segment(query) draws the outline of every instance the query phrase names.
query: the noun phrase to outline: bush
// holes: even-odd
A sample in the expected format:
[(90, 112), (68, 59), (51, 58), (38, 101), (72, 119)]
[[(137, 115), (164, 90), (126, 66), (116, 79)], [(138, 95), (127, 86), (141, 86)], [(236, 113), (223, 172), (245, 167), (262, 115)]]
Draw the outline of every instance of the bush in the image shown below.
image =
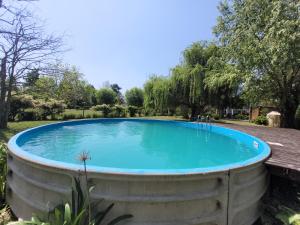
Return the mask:
[(10, 108), (9, 119), (13, 121), (17, 115), (18, 117), (18, 119), (21, 120), (20, 118), (20, 114), (24, 113), (25, 108), (26, 109), (35, 107), (36, 102), (31, 95), (14, 95), (16, 96), (12, 96), (11, 101)]
[(0, 143), (0, 199), (1, 203), (3, 203), (5, 198), (5, 192), (6, 182), (7, 164), (7, 148), (5, 144), (1, 142)]
[(97, 105), (92, 107), (91, 109), (97, 111), (101, 111), (104, 117), (108, 117), (108, 116), (112, 109), (109, 105), (105, 104), (101, 104), (103, 105)]
[(17, 115), (17, 119), (20, 121), (32, 121), (39, 120), (40, 118), (38, 110), (37, 110), (33, 108), (29, 108), (31, 109), (26, 109), (25, 111), (20, 113)]
[(66, 106), (62, 101), (58, 101), (53, 99), (48, 100), (50, 101), (46, 101), (48, 102), (41, 101), (37, 104), (38, 112), (40, 119), (44, 120), (47, 119), (48, 116), (51, 116), (51, 119), (55, 119), (55, 115), (59, 114), (63, 112)]
[(186, 106), (179, 106), (181, 107), (177, 107), (175, 110), (175, 115), (178, 116), (182, 116), (184, 118), (188, 119), (189, 117), (189, 112), (190, 112), (188, 107)]
[(137, 112), (139, 117), (143, 116), (141, 115), (144, 114), (144, 109), (142, 108), (138, 108)]
[(126, 108), (124, 106), (120, 105), (115, 105), (112, 109), (113, 113), (113, 117), (125, 117), (126, 115)]
[(211, 117), (215, 120), (219, 120), (220, 118), (221, 117), (217, 114), (211, 114)]
[(298, 129), (300, 129), (300, 105), (298, 105), (295, 115), (295, 127)]
[(128, 106), (127, 108), (128, 114), (129, 112), (130, 117), (134, 117), (136, 114), (138, 110), (139, 109), (135, 106)]
[(248, 120), (249, 118), (249, 116), (245, 114), (236, 114), (235, 116), (234, 114), (234, 119), (241, 120)]
[(255, 124), (262, 125), (268, 125), (268, 121), (266, 116), (261, 115), (259, 116), (253, 121)]

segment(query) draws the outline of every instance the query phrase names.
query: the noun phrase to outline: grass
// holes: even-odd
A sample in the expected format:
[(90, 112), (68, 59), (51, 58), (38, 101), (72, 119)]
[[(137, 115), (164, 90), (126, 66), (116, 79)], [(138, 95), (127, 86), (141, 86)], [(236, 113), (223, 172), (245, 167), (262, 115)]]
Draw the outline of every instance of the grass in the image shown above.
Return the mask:
[(8, 124), (8, 128), (4, 129), (0, 129), (0, 142), (7, 142), (11, 137), (17, 133), (22, 131), (26, 129), (38, 126), (55, 122), (56, 121), (22, 121), (20, 122), (9, 122)]

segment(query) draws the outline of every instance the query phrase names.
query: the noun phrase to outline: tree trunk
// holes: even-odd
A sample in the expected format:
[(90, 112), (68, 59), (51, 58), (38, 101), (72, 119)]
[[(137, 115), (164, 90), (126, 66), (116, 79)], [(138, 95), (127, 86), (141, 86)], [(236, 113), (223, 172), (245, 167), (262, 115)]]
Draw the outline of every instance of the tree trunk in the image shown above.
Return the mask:
[(294, 128), (295, 126), (295, 115), (297, 107), (297, 105), (294, 101), (293, 96), (290, 95), (289, 97), (285, 96), (281, 99), (280, 109), (281, 115), (281, 127), (288, 128)]
[(0, 90), (1, 88), (0, 97), (0, 128), (6, 128), (7, 126), (7, 122), (5, 122), (6, 110), (7, 112), (6, 103), (6, 68), (6, 64), (7, 60), (5, 56), (1, 61), (0, 79)]

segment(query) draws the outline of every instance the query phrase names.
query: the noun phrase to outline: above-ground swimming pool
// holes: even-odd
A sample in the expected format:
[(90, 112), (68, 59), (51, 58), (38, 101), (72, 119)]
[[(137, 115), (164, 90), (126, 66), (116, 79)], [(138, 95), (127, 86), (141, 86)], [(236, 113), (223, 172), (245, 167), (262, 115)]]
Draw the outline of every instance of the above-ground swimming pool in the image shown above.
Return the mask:
[(89, 182), (96, 186), (90, 196), (95, 200), (105, 199), (104, 204), (115, 203), (111, 217), (127, 213), (134, 214), (133, 218), (123, 223), (145, 225), (222, 224), (241, 225), (252, 224), (258, 217), (261, 211), (259, 206), (261, 198), (267, 188), (268, 180), (267, 172), (262, 162), (270, 155), (270, 149), (268, 145), (259, 139), (241, 132), (209, 124), (153, 120), (131, 119), (96, 119), (65, 122), (47, 125), (27, 130), (16, 135), (9, 141), (8, 174), (8, 202), (17, 216), (24, 218), (29, 218), (32, 212), (42, 215), (63, 201), (69, 201), (72, 190), (72, 177), (77, 176), (84, 168), (78, 157), (83, 151), (88, 152), (91, 158), (87, 163)]

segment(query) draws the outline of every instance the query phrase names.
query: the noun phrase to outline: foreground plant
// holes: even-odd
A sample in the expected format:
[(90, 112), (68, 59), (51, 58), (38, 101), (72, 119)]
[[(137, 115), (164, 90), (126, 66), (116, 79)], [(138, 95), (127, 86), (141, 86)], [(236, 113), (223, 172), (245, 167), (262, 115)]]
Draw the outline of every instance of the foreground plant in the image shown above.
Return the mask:
[[(72, 195), (71, 204), (67, 203), (56, 206), (48, 215), (48, 220), (43, 220), (38, 217), (34, 215), (30, 221), (22, 221), (12, 222), (7, 225), (102, 225), (106, 217), (113, 208), (114, 204), (110, 204), (109, 206), (104, 209), (100, 211), (91, 211), (91, 214), (89, 214), (89, 208), (93, 209), (97, 209), (100, 203), (104, 201), (92, 202), (90, 204), (86, 194), (82, 189), (79, 178), (74, 178), (74, 186), (72, 191)], [(116, 217), (104, 225), (114, 225), (126, 219), (132, 218), (134, 216), (127, 214)], [(93, 187), (89, 188), (89, 193), (92, 191)]]
[[(108, 206), (102, 210), (97, 211), (99, 204), (103, 202), (102, 200), (92, 202), (90, 198), (90, 194), (94, 188), (94, 186), (89, 187), (86, 165), (87, 167), (86, 161), (90, 159), (88, 152), (83, 151), (79, 156), (79, 160), (83, 162), (84, 168), (84, 172), (85, 190), (83, 189), (79, 178), (74, 177), (72, 190), (71, 203), (67, 203), (56, 206), (48, 215), (48, 220), (43, 220), (36, 216), (33, 216), (30, 221), (20, 221), (9, 223), (9, 225), (23, 225), (27, 224), (32, 225), (102, 225), (106, 217), (112, 209), (114, 205), (113, 203)], [(125, 214), (114, 218), (104, 225), (114, 225), (126, 219), (132, 218), (133, 216), (129, 214)]]
[(280, 210), (281, 210), (276, 216), (276, 218), (280, 220), (284, 225), (300, 225), (300, 213), (298, 213), (293, 210), (289, 208), (284, 206), (280, 206)]
[(0, 143), (0, 199), (1, 207), (3, 207), (3, 203), (5, 202), (5, 192), (6, 182), (7, 164), (7, 148), (5, 144), (1, 142)]

